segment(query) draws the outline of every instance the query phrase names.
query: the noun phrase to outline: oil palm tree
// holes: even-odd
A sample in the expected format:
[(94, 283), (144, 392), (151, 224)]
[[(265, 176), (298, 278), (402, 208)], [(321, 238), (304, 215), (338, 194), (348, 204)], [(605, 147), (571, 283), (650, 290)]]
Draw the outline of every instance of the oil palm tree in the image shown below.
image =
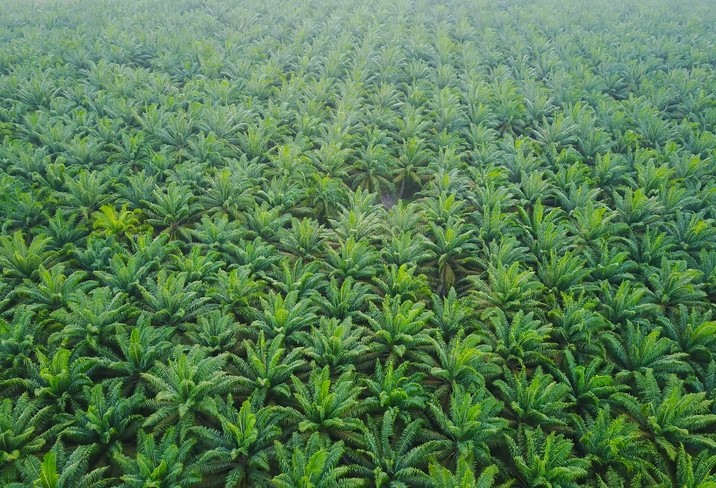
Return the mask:
[(319, 434), (315, 433), (304, 442), (299, 436), (294, 436), (286, 446), (276, 441), (275, 446), (276, 455), (281, 472), (271, 480), (271, 484), (279, 488), (326, 488), (336, 486), (344, 486), (350, 488), (366, 486), (364, 480), (356, 477), (351, 477), (351, 466), (339, 465), (345, 452), (345, 448), (342, 442), (328, 444), (320, 438)]
[(243, 487), (268, 483), (270, 474), (269, 459), (274, 450), (274, 441), (278, 439), (281, 433), (279, 423), (282, 417), (281, 413), (272, 408), (253, 408), (248, 400), (244, 401), (239, 410), (235, 406), (230, 395), (226, 400), (218, 399), (217, 408), (220, 429), (203, 426), (192, 426), (192, 433), (197, 437), (198, 445), (205, 449), (197, 460), (202, 476), (202, 484), (208, 486), (222, 486)]
[(143, 427), (152, 428), (156, 432), (162, 432), (174, 425), (178, 426), (177, 434), (181, 440), (185, 440), (191, 426), (203, 418), (211, 418), (216, 416), (216, 398), (238, 390), (239, 377), (228, 374), (223, 368), (227, 360), (226, 355), (212, 356), (207, 357), (205, 350), (196, 346), (184, 353), (179, 346), (175, 350), (174, 357), (165, 363), (157, 362), (150, 371), (141, 375), (155, 395), (146, 403), (153, 412), (143, 421)]
[(572, 454), (573, 442), (559, 434), (551, 433), (547, 435), (540, 429), (534, 429), (526, 428), (519, 433), (516, 440), (509, 437), (507, 439), (513, 459), (514, 466), (520, 485), (526, 487), (542, 487), (561, 486), (566, 488), (579, 486), (578, 480), (586, 477), (590, 463), (589, 460), (576, 457)]
[(491, 461), (491, 448), (499, 447), (508, 425), (507, 421), (499, 416), (503, 408), (502, 403), (484, 389), (470, 393), (467, 388), (457, 387), (451, 393), (448, 410), (444, 410), (442, 405), (430, 403), (429, 407), (435, 424), (441, 449), (440, 458), (444, 465), (454, 465), (457, 459), (471, 458), (481, 465), (489, 466)]
[(426, 470), (430, 457), (438, 452), (439, 446), (438, 441), (418, 442), (423, 424), (420, 418), (403, 425), (395, 422), (399, 412), (392, 408), (386, 411), (380, 423), (373, 418), (369, 418), (364, 432), (363, 445), (350, 456), (355, 457), (357, 466), (356, 473), (367, 479), (371, 480), (373, 486), (391, 488), (403, 488), (409, 486), (430, 486)]

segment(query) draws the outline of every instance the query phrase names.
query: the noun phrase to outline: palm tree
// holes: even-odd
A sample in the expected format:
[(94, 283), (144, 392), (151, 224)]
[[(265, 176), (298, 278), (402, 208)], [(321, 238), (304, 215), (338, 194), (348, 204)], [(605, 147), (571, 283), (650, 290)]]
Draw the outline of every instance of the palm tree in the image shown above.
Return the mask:
[(661, 267), (648, 274), (647, 279), (650, 286), (652, 300), (663, 310), (667, 310), (679, 304), (694, 306), (703, 305), (706, 294), (701, 290), (697, 280), (701, 273), (697, 270), (689, 269), (687, 263), (683, 261), (672, 262), (663, 256), (661, 263)]
[(707, 488), (712, 485), (716, 484), (716, 476), (713, 471), (716, 464), (716, 456), (712, 455), (705, 451), (700, 453), (696, 458), (692, 457), (685, 449), (683, 445), (681, 445), (678, 453), (676, 475), (674, 485), (689, 488)]
[(364, 283), (357, 281), (350, 276), (340, 283), (334, 278), (330, 279), (328, 286), (324, 289), (322, 295), (316, 299), (321, 306), (322, 313), (329, 317), (341, 320), (350, 318), (351, 320), (364, 322), (363, 318), (368, 309), (369, 305), (378, 299), (378, 295), (371, 292), (371, 287)]
[(611, 326), (607, 320), (596, 309), (599, 304), (596, 300), (587, 298), (589, 294), (582, 292), (576, 297), (572, 294), (561, 294), (558, 306), (548, 312), (548, 318), (554, 326), (558, 344), (565, 346), (568, 352), (575, 353), (578, 358), (604, 355), (604, 347), (601, 341), (602, 336)]
[(160, 326), (185, 327), (185, 324), (195, 321), (197, 317), (213, 308), (209, 297), (200, 294), (200, 283), (196, 281), (187, 283), (188, 276), (186, 272), (174, 273), (169, 273), (163, 268), (158, 273), (155, 279), (148, 279), (146, 285), (138, 285), (147, 311), (151, 313), (153, 323)]
[(648, 460), (654, 459), (655, 452), (653, 447), (638, 426), (629, 421), (628, 417), (621, 415), (615, 418), (611, 415), (611, 408), (607, 405), (598, 412), (597, 416), (588, 423), (580, 418), (575, 417), (578, 432), (581, 436), (579, 442), (587, 454), (587, 458), (592, 464), (592, 469), (595, 474), (611, 469), (633, 476), (640, 473), (645, 474), (655, 469), (654, 465)]
[(427, 349), (430, 345), (430, 339), (425, 327), (433, 314), (425, 310), (425, 304), (420, 302), (415, 303), (411, 301), (393, 297), (385, 297), (380, 310), (376, 305), (371, 304), (372, 311), (367, 317), (368, 323), (373, 332), (371, 349), (372, 355), (391, 360), (401, 361), (406, 360), (418, 361), (428, 355)]
[(207, 314), (198, 317), (196, 325), (187, 329), (186, 336), (188, 344), (197, 344), (206, 349), (209, 353), (217, 355), (228, 352), (231, 356), (236, 349), (242, 327), (232, 315), (223, 313), (218, 310), (213, 310)]
[(265, 484), (269, 481), (270, 471), (269, 459), (274, 449), (274, 442), (281, 435), (280, 421), (283, 415), (274, 408), (253, 408), (248, 400), (242, 403), (241, 408), (237, 410), (230, 396), (225, 400), (217, 399), (217, 411), (221, 429), (202, 426), (192, 426), (192, 433), (198, 438), (198, 445), (205, 449), (197, 460), (202, 475), (202, 486), (220, 486), (243, 487)]
[(33, 380), (35, 384), (34, 396), (39, 399), (41, 405), (55, 404), (62, 412), (70, 413), (79, 410), (85, 402), (85, 387), (93, 385), (90, 372), (97, 364), (97, 358), (80, 357), (73, 355), (71, 350), (63, 348), (57, 348), (51, 358), (36, 350), (39, 363), (39, 373)]
[(697, 374), (704, 372), (705, 366), (713, 360), (716, 349), (716, 322), (710, 320), (711, 313), (700, 314), (697, 310), (689, 309), (686, 305), (680, 304), (676, 314), (671, 318), (662, 315), (657, 319), (663, 334), (675, 343), (679, 351), (688, 354), (688, 363)]
[(440, 336), (430, 338), (433, 347), (430, 355), (425, 357), (426, 361), (415, 362), (415, 367), (427, 373), (427, 383), (433, 390), (433, 397), (445, 403), (455, 388), (462, 387), (472, 392), (480, 385), (484, 385), (486, 378), (490, 378), (500, 375), (501, 369), (498, 365), (500, 358), (494, 353), (489, 345), (482, 343), (482, 338), (476, 334), (465, 335), (461, 329), (447, 344)]
[(569, 386), (555, 381), (551, 375), (544, 373), (538, 366), (529, 379), (525, 370), (516, 373), (506, 373), (506, 379), (493, 382), (499, 390), (507, 408), (509, 414), (519, 427), (528, 426), (534, 428), (544, 428), (552, 430), (564, 429), (568, 426), (564, 415), (574, 403), (570, 393)]
[(0, 469), (0, 482), (9, 483), (18, 478), (18, 473), (22, 468), (23, 461), (40, 452), (47, 441), (49, 432), (44, 430), (49, 426), (53, 408), (49, 405), (40, 408), (39, 402), (33, 400), (25, 393), (14, 401), (8, 398), (2, 400), (0, 404), (0, 461), (2, 465)]
[(49, 338), (48, 343), (59, 343), (64, 347), (68, 347), (80, 354), (90, 355), (99, 353), (103, 356), (109, 355), (108, 350), (116, 344), (116, 336), (120, 325), (130, 315), (130, 307), (123, 293), (113, 294), (108, 287), (94, 288), (89, 294), (80, 291), (67, 305), (67, 309), (59, 309), (53, 314), (54, 318), (64, 324), (62, 330), (53, 333)]
[(486, 282), (476, 276), (469, 278), (473, 285), (471, 292), (478, 306), (499, 307), (503, 312), (513, 313), (521, 309), (533, 309), (539, 306), (539, 299), (544, 287), (540, 282), (534, 279), (535, 273), (529, 269), (522, 270), (519, 262), (515, 262), (507, 267), (500, 262), (495, 266), (488, 264)]
[(527, 428), (520, 430), (516, 440), (511, 437), (506, 437), (513, 460), (515, 472), (521, 486), (526, 487), (547, 487), (558, 486), (566, 488), (575, 488), (580, 485), (576, 482), (587, 475), (590, 464), (589, 460), (578, 458), (572, 454), (573, 442), (566, 438), (553, 432), (546, 436), (540, 428), (534, 429)]
[(446, 224), (444, 229), (430, 222), (430, 227), (433, 239), (428, 245), (432, 255), (426, 265), (436, 270), (437, 286), (438, 295), (444, 294), (457, 283), (470, 263), (470, 255), (476, 251), (476, 246), (473, 241), (473, 230), (466, 225), (460, 220), (450, 220)]
[(118, 453), (113, 457), (116, 464), (124, 473), (121, 477), (124, 487), (135, 488), (150, 486), (165, 487), (171, 486), (187, 488), (201, 482), (201, 473), (194, 453), (196, 441), (192, 439), (182, 439), (176, 429), (171, 427), (160, 438), (158, 434), (148, 434), (140, 430), (137, 436), (137, 448), (134, 458), (123, 453)]
[(396, 164), (392, 165), (394, 174), (393, 183), (399, 186), (396, 196), (398, 200), (402, 199), (405, 194), (406, 185), (414, 191), (419, 190), (425, 176), (425, 168), (428, 162), (429, 156), (425, 143), (420, 137), (412, 136), (405, 140), (402, 146), (400, 156), (396, 159)]
[(302, 346), (304, 354), (319, 367), (329, 367), (331, 372), (335, 374), (341, 374), (352, 369), (361, 367), (370, 353), (370, 348), (368, 344), (367, 330), (364, 326), (354, 323), (350, 317), (342, 319), (331, 317), (319, 317), (318, 326), (312, 326), (310, 331), (302, 331), (294, 334), (294, 340)]
[(59, 436), (65, 442), (70, 441), (73, 446), (91, 447), (93, 465), (103, 465), (110, 461), (115, 454), (122, 453), (126, 445), (131, 444), (143, 418), (141, 408), (146, 400), (142, 393), (135, 393), (130, 396), (124, 396), (121, 381), (115, 381), (92, 386), (86, 391), (88, 406), (84, 409), (76, 411), (70, 425), (63, 429)]
[(156, 362), (165, 358), (170, 354), (173, 346), (170, 341), (173, 331), (169, 328), (156, 328), (151, 325), (151, 319), (146, 315), (138, 318), (135, 324), (130, 328), (123, 325), (118, 325), (115, 337), (117, 345), (115, 354), (107, 355), (106, 363), (102, 366), (114, 375), (122, 378), (124, 395), (129, 395), (138, 391), (142, 391), (147, 382), (141, 375), (150, 372)]
[(331, 248), (327, 249), (326, 261), (331, 270), (330, 277), (336, 277), (341, 280), (352, 278), (357, 280), (369, 278), (375, 275), (378, 269), (377, 264), (380, 259), (380, 255), (365, 239), (357, 240), (352, 236), (340, 244), (338, 251)]
[(352, 470), (350, 466), (339, 465), (346, 451), (342, 442), (329, 444), (321, 439), (318, 433), (314, 433), (304, 442), (299, 435), (294, 435), (287, 447), (275, 440), (275, 450), (281, 473), (271, 480), (271, 484), (279, 488), (327, 488), (337, 486), (352, 488), (365, 487), (365, 482), (359, 478), (349, 477)]
[(417, 373), (409, 374), (408, 370), (411, 365), (407, 361), (395, 368), (394, 361), (389, 361), (384, 367), (380, 361), (376, 361), (374, 374), (365, 378), (366, 391), (371, 395), (365, 401), (370, 411), (379, 410), (396, 409), (400, 420), (409, 421), (411, 415), (416, 411), (421, 411), (425, 409), (429, 396), (422, 384), (424, 375)]
[(565, 351), (562, 363), (559, 368), (552, 368), (553, 373), (560, 383), (569, 386), (571, 390), (571, 395), (574, 399), (576, 409), (580, 414), (593, 416), (609, 405), (615, 393), (629, 389), (627, 385), (616, 383), (613, 373), (613, 368), (611, 364), (598, 357), (585, 364), (579, 364), (570, 351)]
[(444, 464), (454, 465), (455, 461), (467, 457), (474, 459), (482, 465), (489, 466), (491, 459), (491, 447), (495, 447), (500, 445), (508, 425), (507, 421), (499, 416), (503, 408), (503, 404), (483, 388), (473, 393), (469, 392), (467, 388), (457, 386), (450, 396), (448, 412), (443, 411), (443, 406), (432, 402), (429, 405), (436, 427), (441, 448), (440, 458)]
[(382, 190), (392, 191), (393, 183), (390, 178), (390, 155), (387, 146), (382, 143), (369, 142), (356, 156), (356, 160), (351, 167), (350, 175), (353, 187), (369, 191), (374, 193), (384, 191)]
[(626, 412), (634, 421), (638, 423), (646, 436), (654, 445), (665, 461), (675, 461), (678, 453), (679, 445), (683, 444), (691, 451), (712, 450), (716, 448), (716, 437), (713, 433), (713, 426), (716, 422), (716, 415), (708, 411), (714, 400), (709, 400), (704, 392), (694, 393), (685, 393), (682, 381), (675, 375), (667, 376), (664, 387), (660, 386), (652, 370), (646, 369), (645, 373), (635, 372), (634, 376), (636, 387), (636, 396), (630, 393), (622, 392), (615, 394), (614, 398), (618, 406)]
[(108, 201), (108, 189), (110, 182), (107, 174), (101, 172), (82, 170), (79, 174), (72, 178), (67, 178), (65, 184), (67, 188), (66, 196), (68, 209), (79, 209), (85, 220)]
[(661, 330), (657, 328), (649, 331), (649, 325), (645, 323), (633, 323), (627, 320), (627, 326), (620, 336), (614, 333), (608, 333), (603, 336), (603, 340), (612, 360), (622, 370), (617, 373), (617, 377), (628, 377), (639, 372), (644, 373), (648, 370), (659, 379), (665, 379), (673, 373), (687, 374), (692, 370), (685, 360), (688, 355), (682, 352), (676, 352), (676, 345), (670, 338), (661, 336)]
[(67, 488), (71, 487), (86, 488), (96, 487), (100, 488), (111, 486), (116, 480), (109, 475), (109, 467), (106, 466), (90, 469), (90, 458), (94, 450), (94, 446), (80, 446), (69, 452), (59, 441), (54, 444), (51, 450), (47, 451), (40, 461), (37, 457), (31, 456), (26, 459), (20, 470), (22, 479), (26, 482), (22, 486), (30, 485), (41, 488)]
[(146, 232), (146, 226), (142, 226), (140, 222), (141, 212), (137, 209), (129, 211), (125, 203), (118, 212), (114, 206), (108, 205), (102, 205), (97, 212), (92, 213), (93, 221), (93, 229), (102, 231), (107, 236), (114, 236), (118, 238), (124, 238), (128, 239), (142, 232)]
[(228, 357), (224, 355), (206, 357), (206, 351), (195, 345), (185, 353), (180, 346), (175, 348), (174, 359), (170, 359), (166, 364), (157, 361), (149, 373), (142, 373), (142, 377), (148, 384), (155, 394), (146, 404), (153, 410), (143, 423), (143, 427), (153, 428), (157, 432), (163, 432), (169, 427), (175, 425), (179, 428), (177, 432), (181, 441), (186, 440), (189, 428), (203, 418), (211, 418), (216, 416), (216, 398), (237, 390), (239, 377), (228, 374), (224, 367)]
[(372, 486), (390, 488), (404, 488), (408, 486), (423, 487), (430, 486), (428, 477), (425, 471), (429, 458), (437, 453), (439, 449), (439, 441), (431, 440), (420, 443), (419, 438), (423, 423), (421, 419), (416, 419), (404, 425), (397, 423), (398, 411), (390, 407), (383, 416), (382, 421), (377, 422), (373, 417), (369, 417), (364, 431), (363, 446), (350, 455), (356, 458), (357, 465), (356, 472), (364, 478), (372, 481)]
[(311, 434), (318, 433), (322, 439), (334, 441), (341, 440), (354, 444), (360, 439), (360, 433), (365, 426), (359, 417), (366, 410), (366, 406), (357, 401), (364, 387), (357, 386), (354, 372), (348, 371), (332, 381), (329, 367), (326, 366), (320, 370), (313, 370), (306, 385), (296, 376), (291, 377), (294, 392), (292, 405), (285, 410), (293, 420), (297, 423), (299, 432)]
[(146, 207), (147, 218), (146, 222), (156, 229), (166, 230), (171, 238), (175, 238), (178, 232), (183, 231), (182, 227), (193, 221), (200, 212), (201, 208), (191, 190), (187, 185), (181, 186), (171, 181), (162, 191), (158, 187), (153, 191), (151, 200), (147, 199), (141, 203)]
[(3, 276), (14, 280), (19, 283), (24, 278), (33, 279), (37, 278), (41, 267), (52, 268), (57, 254), (47, 249), (50, 239), (49, 237), (41, 235), (34, 237), (27, 242), (28, 238), (20, 231), (15, 231), (12, 236), (0, 236), (0, 264), (3, 270)]
[(385, 266), (383, 274), (385, 278), (376, 275), (373, 280), (379, 291), (382, 295), (389, 296), (398, 297), (404, 300), (412, 300), (414, 301), (423, 300), (430, 296), (430, 291), (427, 278), (424, 274), (416, 274), (417, 266), (410, 267), (406, 264), (398, 265), (393, 264), (389, 266)]
[(284, 336), (290, 343), (294, 343), (294, 335), (298, 332), (307, 330), (310, 324), (318, 319), (316, 313), (318, 307), (307, 297), (299, 298), (299, 292), (296, 290), (288, 292), (284, 297), (281, 293), (270, 291), (266, 294), (266, 298), (260, 298), (261, 310), (252, 325), (254, 329), (260, 331), (270, 338), (280, 335)]
[(12, 318), (5, 320), (0, 315), (0, 332), (3, 338), (0, 342), (0, 384), (8, 393), (29, 388), (33, 376), (37, 370), (37, 364), (39, 357), (37, 353), (47, 341), (49, 333), (38, 321), (34, 319), (35, 314), (24, 305), (17, 305), (12, 312)]
[(487, 341), (491, 346), (493, 351), (511, 366), (533, 366), (541, 364), (551, 364), (555, 355), (555, 343), (550, 340), (554, 332), (553, 325), (535, 318), (533, 311), (525, 315), (521, 309), (510, 318), (499, 308), (490, 308), (484, 313), (489, 322), (487, 330)]
[(264, 332), (260, 330), (258, 339), (254, 342), (247, 340), (243, 342), (245, 353), (235, 359), (236, 363), (240, 391), (251, 400), (252, 405), (262, 406), (290, 398), (291, 393), (288, 382), (294, 372), (304, 368), (306, 363), (302, 357), (303, 349), (294, 347), (287, 353), (284, 347), (284, 336), (280, 334), (267, 340)]

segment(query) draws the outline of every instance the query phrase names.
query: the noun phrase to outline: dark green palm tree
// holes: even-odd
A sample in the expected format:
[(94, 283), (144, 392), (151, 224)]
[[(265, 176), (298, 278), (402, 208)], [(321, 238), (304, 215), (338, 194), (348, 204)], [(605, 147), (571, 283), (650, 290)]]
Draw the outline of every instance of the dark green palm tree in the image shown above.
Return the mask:
[(398, 361), (409, 360), (419, 360), (427, 355), (427, 349), (431, 344), (426, 328), (432, 314), (425, 310), (425, 304), (420, 302), (415, 303), (409, 300), (404, 301), (399, 298), (387, 297), (383, 300), (380, 310), (376, 305), (372, 305), (372, 311), (367, 317), (369, 325), (373, 333), (372, 340), (372, 354), (385, 359)]
[(67, 449), (58, 441), (51, 449), (44, 454), (41, 461), (35, 456), (28, 457), (20, 470), (22, 479), (26, 482), (22, 486), (31, 486), (41, 488), (66, 488), (75, 487), (80, 488), (105, 487), (110, 486), (117, 481), (111, 475), (107, 466), (91, 469), (90, 460), (95, 446), (80, 446), (71, 450)]
[(462, 456), (458, 459), (457, 468), (453, 471), (437, 463), (431, 463), (429, 469), (430, 480), (433, 487), (458, 488), (493, 488), (498, 471), (498, 466), (492, 465), (485, 469), (477, 476), (474, 469), (474, 462), (470, 456)]
[(696, 452), (716, 449), (716, 438), (713, 427), (716, 423), (716, 415), (709, 410), (713, 401), (707, 398), (705, 392), (693, 393), (685, 393), (683, 383), (676, 375), (671, 375), (667, 378), (664, 387), (660, 386), (653, 372), (649, 368), (643, 373), (635, 372), (636, 395), (624, 392), (615, 394), (616, 404), (639, 424), (646, 437), (655, 445), (659, 452), (666, 460), (675, 461), (681, 444)]
[(6, 235), (0, 237), (0, 264), (3, 270), (3, 276), (18, 282), (25, 278), (33, 279), (37, 278), (41, 267), (50, 268), (56, 261), (56, 254), (48, 249), (50, 238), (42, 235), (30, 239), (20, 231), (16, 231), (11, 237)]

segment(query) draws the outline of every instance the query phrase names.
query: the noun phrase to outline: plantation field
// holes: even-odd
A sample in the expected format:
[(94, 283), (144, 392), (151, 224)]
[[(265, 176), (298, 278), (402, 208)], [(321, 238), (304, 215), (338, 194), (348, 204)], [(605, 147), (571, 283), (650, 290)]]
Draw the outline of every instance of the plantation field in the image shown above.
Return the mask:
[(334, 487), (715, 488), (716, 480), (716, 8), (710, 0), (569, 1), (405, 0), (171, 0), (5, 0), (0, 8), (0, 486), (13, 488)]

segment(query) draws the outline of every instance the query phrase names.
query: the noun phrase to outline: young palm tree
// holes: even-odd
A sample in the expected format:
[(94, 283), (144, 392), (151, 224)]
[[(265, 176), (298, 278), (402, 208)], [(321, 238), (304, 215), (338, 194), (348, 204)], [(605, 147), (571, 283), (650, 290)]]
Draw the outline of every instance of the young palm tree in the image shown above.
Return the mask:
[(10, 483), (18, 477), (18, 473), (22, 468), (23, 461), (29, 458), (32, 454), (39, 453), (47, 442), (49, 432), (45, 430), (48, 426), (52, 413), (52, 407), (48, 405), (41, 408), (37, 401), (33, 401), (27, 394), (23, 394), (15, 401), (5, 398), (0, 405), (0, 458), (2, 462), (0, 469), (0, 480), (4, 483)]
[(430, 222), (431, 233), (433, 238), (428, 245), (432, 255), (426, 265), (436, 270), (437, 291), (438, 295), (444, 294), (461, 279), (471, 261), (470, 257), (476, 250), (476, 246), (473, 241), (473, 231), (460, 220), (452, 220), (447, 222), (444, 229)]
[(57, 254), (47, 249), (50, 238), (42, 235), (34, 237), (28, 241), (29, 236), (27, 237), (20, 231), (15, 231), (11, 237), (6, 235), (0, 237), (0, 264), (3, 270), (3, 276), (19, 283), (24, 278), (37, 279), (41, 265), (44, 269), (52, 268)]
[(398, 361), (409, 360), (418, 361), (428, 355), (427, 350), (430, 344), (430, 338), (426, 330), (426, 325), (430, 319), (431, 313), (426, 311), (423, 303), (414, 303), (409, 300), (404, 301), (399, 298), (387, 297), (383, 301), (380, 309), (375, 305), (371, 305), (372, 311), (367, 317), (368, 323), (373, 333), (371, 351), (373, 356)]
[(614, 333), (604, 334), (603, 339), (613, 361), (622, 370), (616, 373), (618, 378), (625, 377), (627, 378), (638, 372), (644, 373), (649, 371), (660, 379), (665, 379), (673, 373), (688, 374), (691, 370), (686, 360), (688, 354), (681, 352), (676, 352), (676, 344), (667, 337), (662, 337), (660, 328), (650, 330), (647, 323), (633, 323), (629, 321), (620, 336)]
[(109, 468), (105, 466), (93, 469), (89, 466), (90, 462), (90, 457), (94, 449), (92, 446), (80, 446), (70, 452), (59, 441), (42, 457), (42, 461), (35, 457), (28, 457), (20, 469), (22, 478), (25, 482), (22, 486), (34, 486), (44, 488), (57, 488), (74, 487), (83, 488), (111, 486), (116, 480), (109, 475)]
[(143, 394), (135, 393), (130, 396), (123, 396), (122, 385), (121, 380), (92, 386), (87, 392), (88, 406), (84, 409), (76, 411), (70, 425), (63, 429), (59, 436), (65, 443), (70, 443), (74, 446), (91, 447), (93, 465), (103, 465), (111, 461), (113, 456), (124, 451), (125, 446), (132, 444), (136, 433), (139, 428), (144, 417), (140, 412), (142, 407), (146, 400)]
[(525, 315), (521, 309), (510, 319), (500, 308), (491, 308), (484, 313), (489, 322), (487, 330), (487, 342), (495, 353), (511, 366), (533, 366), (541, 364), (551, 364), (555, 355), (555, 343), (550, 340), (554, 331), (552, 325), (535, 318), (533, 311)]
[(344, 319), (320, 317), (318, 326), (312, 326), (310, 331), (304, 331), (294, 334), (294, 338), (304, 349), (304, 354), (319, 367), (328, 367), (333, 374), (341, 374), (355, 368), (360, 368), (366, 362), (365, 358), (370, 355), (370, 347), (368, 343), (367, 329), (363, 326), (355, 323), (348, 317)]
[(648, 474), (656, 469), (650, 460), (655, 458), (656, 453), (652, 445), (636, 425), (630, 422), (628, 418), (624, 415), (613, 417), (609, 406), (605, 406), (589, 424), (576, 416), (577, 430), (581, 436), (578, 445), (582, 446), (587, 454), (587, 458), (592, 464), (592, 469), (595, 474), (611, 469), (632, 476), (636, 474)]
[(151, 279), (147, 280), (146, 286), (137, 285), (143, 297), (146, 309), (151, 314), (153, 323), (160, 326), (181, 327), (196, 320), (197, 317), (213, 308), (209, 297), (200, 294), (200, 283), (195, 281), (187, 283), (188, 274), (184, 272), (176, 273), (167, 273), (165, 269), (161, 269), (156, 276), (156, 280)]

